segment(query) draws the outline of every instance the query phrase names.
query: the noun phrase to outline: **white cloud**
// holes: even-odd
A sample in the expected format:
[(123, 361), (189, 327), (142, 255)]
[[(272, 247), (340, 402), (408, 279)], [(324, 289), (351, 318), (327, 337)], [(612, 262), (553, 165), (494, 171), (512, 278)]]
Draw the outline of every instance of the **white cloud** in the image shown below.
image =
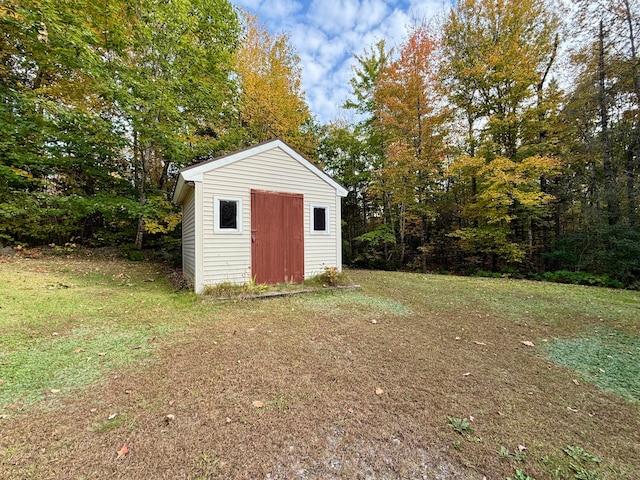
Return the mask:
[(300, 58), (303, 71), (303, 88), (312, 113), (323, 123), (342, 115), (339, 109), (350, 93), (349, 81), (353, 74), (352, 66), (356, 64), (353, 54), (361, 54), (381, 39), (385, 38), (388, 47), (395, 47), (403, 41), (409, 26), (417, 21), (430, 18), (449, 4), (450, 0), (405, 0), (401, 1), (385, 0), (232, 0), (235, 5), (248, 9), (257, 15), (273, 33), (287, 33)]

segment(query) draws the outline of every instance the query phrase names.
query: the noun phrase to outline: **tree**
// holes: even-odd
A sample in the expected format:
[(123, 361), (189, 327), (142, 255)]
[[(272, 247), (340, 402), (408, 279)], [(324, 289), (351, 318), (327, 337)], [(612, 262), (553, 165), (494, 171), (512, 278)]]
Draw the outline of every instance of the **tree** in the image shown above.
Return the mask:
[(149, 0), (96, 2), (63, 0), (59, 1), (10, 0), (0, 3), (0, 94), (0, 215), (5, 219), (0, 225), (0, 234), (7, 240), (34, 243), (69, 240), (72, 236), (89, 237), (97, 227), (128, 237), (130, 222), (137, 222), (137, 243), (140, 247), (145, 229), (149, 232), (169, 232), (175, 228), (177, 213), (167, 200), (173, 173), (181, 166), (228, 146), (231, 114), (236, 112), (234, 101), (235, 84), (232, 78), (232, 57), (239, 40), (239, 24), (231, 3), (221, 0)]
[(528, 111), (535, 106), (535, 101), (548, 77), (549, 65), (553, 63), (557, 46), (556, 32), (558, 20), (547, 8), (543, 0), (461, 0), (450, 12), (444, 26), (442, 39), (443, 47), (445, 84), (450, 92), (450, 99), (459, 110), (467, 125), (467, 153), (473, 156), (480, 141), (487, 156), (498, 155), (514, 160), (518, 159), (518, 150), (523, 141), (522, 134)]
[(272, 36), (254, 15), (245, 14), (243, 41), (234, 58), (240, 91), (240, 100), (239, 104), (241, 125), (247, 132), (247, 143), (260, 142), (279, 137), (308, 155), (315, 150), (315, 141), (310, 129), (305, 129), (305, 125), (312, 121), (301, 85), (301, 76), (300, 59), (296, 54), (287, 36), (283, 34)]
[[(174, 226), (172, 209), (166, 200), (170, 168), (179, 168), (206, 152), (215, 151), (217, 142), (223, 142), (233, 104), (234, 85), (231, 75), (239, 31), (238, 19), (230, 3), (225, 0), (139, 0), (126, 4), (126, 21), (124, 42), (110, 50), (112, 44), (105, 41), (104, 47), (112, 61), (109, 65), (113, 80), (110, 86), (121, 120), (129, 128), (130, 168), (125, 174), (135, 183), (141, 208), (134, 242), (137, 248), (142, 247), (146, 218), (150, 216), (154, 230), (158, 231), (159, 225)], [(166, 221), (159, 218), (169, 215)]]
[(366, 252), (361, 248), (363, 244), (358, 238), (369, 231), (369, 225), (373, 218), (375, 209), (369, 191), (369, 187), (371, 176), (371, 170), (365, 147), (361, 138), (356, 135), (353, 127), (345, 122), (335, 122), (326, 126), (319, 142), (317, 156), (323, 167), (334, 178), (347, 189), (348, 193), (341, 206), (343, 226), (342, 230), (343, 238), (344, 262), (350, 264), (368, 264), (364, 259)]
[(532, 258), (536, 250), (536, 231), (547, 232), (554, 196), (548, 190), (548, 179), (557, 173), (558, 167), (550, 156), (558, 153), (552, 135), (556, 127), (561, 96), (551, 74), (558, 48), (558, 18), (547, 7), (543, 0), (527, 0), (520, 2), (505, 0), (462, 0), (450, 12), (443, 29), (444, 83), (452, 102), (465, 125), (461, 150), (467, 154), (453, 160), (452, 168), (454, 187), (450, 192), (466, 202), (461, 209), (460, 227), (454, 235), (462, 240), (469, 255), (475, 251), (492, 256), (491, 267), (499, 261), (517, 262)]
[(426, 253), (430, 224), (436, 215), (435, 202), (442, 181), (442, 169), (447, 149), (446, 143), (448, 110), (438, 99), (438, 82), (437, 43), (425, 24), (415, 27), (398, 50), (398, 58), (390, 62), (381, 73), (374, 91), (377, 109), (377, 117), (386, 142), (386, 161), (376, 173), (379, 180), (377, 188), (383, 187), (391, 202), (399, 210), (400, 264), (404, 264), (408, 234), (418, 238), (418, 248), (420, 252), (422, 269), (426, 270)]
[[(74, 235), (83, 236), (91, 230), (91, 218), (102, 215), (102, 205), (91, 198), (99, 195), (102, 199), (115, 200), (130, 189), (120, 177), (109, 175), (117, 169), (117, 157), (123, 145), (120, 136), (121, 130), (113, 125), (108, 118), (108, 104), (102, 96), (101, 81), (104, 77), (103, 60), (96, 47), (98, 30), (93, 22), (95, 10), (91, 2), (13, 0), (0, 4), (0, 23), (3, 34), (0, 40), (0, 166), (0, 216), (5, 217), (0, 227), (0, 235), (8, 240), (26, 242), (61, 241)], [(77, 15), (77, 11), (84, 11), (87, 15)]]
[[(483, 158), (463, 156), (451, 165), (449, 173), (457, 178), (458, 194), (464, 193), (460, 189), (474, 181), (479, 192), (472, 202), (468, 202), (463, 208), (461, 215), (468, 225), (453, 232), (451, 236), (459, 239), (461, 248), (469, 255), (479, 257), (478, 261), (483, 268), (497, 269), (499, 265), (521, 263), (527, 256), (531, 257), (533, 247), (532, 224), (545, 218), (549, 204), (555, 200), (554, 196), (543, 191), (539, 179), (543, 176), (550, 179), (560, 173), (560, 162), (550, 157), (529, 157), (521, 162), (515, 162), (504, 157), (497, 157), (488, 162)], [(528, 233), (526, 239), (521, 240), (513, 233), (519, 221)]]
[[(354, 74), (350, 81), (352, 96), (344, 103), (343, 108), (356, 112), (358, 119), (353, 129), (352, 135), (359, 145), (359, 155), (363, 162), (360, 171), (367, 176), (367, 184), (361, 196), (370, 200), (370, 208), (362, 210), (363, 214), (361, 222), (365, 229), (362, 234), (354, 238), (360, 253), (354, 254), (354, 258), (359, 259), (363, 265), (388, 268), (393, 255), (391, 247), (395, 242), (395, 226), (390, 193), (385, 187), (385, 179), (382, 175), (377, 178), (378, 189), (373, 188), (371, 173), (381, 169), (386, 159), (386, 142), (378, 114), (379, 107), (375, 93), (379, 80), (388, 63), (392, 52), (387, 50), (384, 40), (380, 40), (370, 49), (366, 49), (362, 55), (355, 55), (357, 64), (354, 68)], [(375, 253), (367, 253), (368, 250)]]
[[(602, 156), (605, 173), (604, 184), (608, 221), (611, 226), (624, 219), (617, 187), (618, 180), (625, 184), (627, 206), (626, 211), (626, 219), (631, 226), (635, 226), (637, 214), (637, 202), (636, 173), (640, 159), (640, 61), (637, 50), (637, 35), (640, 28), (640, 10), (636, 2), (625, 0), (599, 0), (589, 2), (582, 0), (578, 3), (577, 19), (580, 26), (593, 34), (593, 38), (598, 38), (598, 97), (601, 132)], [(612, 157), (615, 153), (612, 136), (615, 125), (609, 125), (611, 113), (617, 110), (615, 103), (625, 103), (625, 122), (617, 122), (625, 131), (620, 140), (624, 142), (623, 159), (618, 165), (625, 178), (618, 179), (616, 159)], [(583, 54), (577, 57), (589, 61), (588, 56)]]

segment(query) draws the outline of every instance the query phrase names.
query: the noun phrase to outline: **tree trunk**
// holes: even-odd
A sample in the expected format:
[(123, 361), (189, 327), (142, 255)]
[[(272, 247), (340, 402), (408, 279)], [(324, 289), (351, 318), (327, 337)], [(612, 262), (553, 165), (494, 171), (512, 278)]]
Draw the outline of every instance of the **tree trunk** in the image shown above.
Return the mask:
[(636, 223), (636, 217), (635, 213), (636, 207), (635, 170), (635, 155), (638, 146), (637, 140), (629, 146), (627, 153), (626, 169), (628, 210), (628, 219), (630, 227), (634, 227)]
[[(148, 174), (150, 156), (152, 149), (151, 144), (147, 144), (145, 147), (137, 149), (139, 158), (137, 163), (138, 169), (137, 182), (138, 180), (138, 199), (141, 206), (145, 205), (147, 200), (146, 195), (146, 181)], [(135, 246), (138, 250), (142, 250), (144, 235), (144, 217), (141, 212), (138, 217), (138, 221), (135, 239)], [(134, 139), (134, 145), (139, 145), (136, 136)]]
[[(632, 133), (630, 145), (627, 154), (626, 170), (627, 182), (628, 214), (629, 223), (633, 228), (636, 223), (636, 200), (635, 175), (636, 163), (640, 157), (640, 117), (637, 115), (632, 129)], [(631, 51), (631, 72), (633, 79), (633, 86), (635, 97), (637, 110), (640, 111), (640, 72), (635, 44), (635, 36), (629, 1), (623, 0), (626, 15)]]
[(604, 52), (604, 36), (603, 21), (601, 20), (599, 26), (599, 49), (598, 68), (599, 72), (598, 97), (600, 116), (601, 135), (603, 152), (604, 185), (605, 189), (605, 198), (607, 205), (607, 217), (609, 225), (614, 225), (618, 223), (619, 219), (619, 207), (615, 185), (615, 177), (612, 162), (612, 148), (609, 133), (606, 87), (605, 82), (606, 78)]

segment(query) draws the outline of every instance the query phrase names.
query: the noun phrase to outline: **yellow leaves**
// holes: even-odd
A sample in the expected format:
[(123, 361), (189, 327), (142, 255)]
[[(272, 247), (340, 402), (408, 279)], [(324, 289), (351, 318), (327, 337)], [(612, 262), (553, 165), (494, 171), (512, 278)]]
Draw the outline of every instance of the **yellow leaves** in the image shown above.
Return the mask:
[(8, 167), (12, 172), (13, 173), (18, 176), (29, 179), (33, 179), (33, 175), (29, 172), (18, 168), (13, 166)]
[(454, 176), (459, 175), (467, 176), (474, 175), (479, 171), (486, 162), (485, 158), (479, 157), (473, 157), (466, 155), (461, 155), (449, 166), (448, 170), (449, 174)]
[[(458, 177), (458, 182), (470, 189), (472, 182), (475, 187), (473, 202), (467, 205), (463, 210), (465, 217), (481, 225), (494, 226), (508, 226), (515, 220), (524, 215), (532, 218), (540, 216), (546, 206), (554, 200), (554, 196), (541, 190), (541, 177), (552, 177), (560, 173), (560, 162), (553, 158), (540, 156), (529, 157), (518, 163), (504, 157), (497, 157), (490, 161), (479, 157), (460, 156), (449, 168), (449, 174)], [(516, 252), (510, 250), (509, 255), (513, 257)]]
[(173, 231), (181, 221), (181, 217), (180, 213), (171, 213), (166, 216), (158, 219), (145, 219), (144, 229), (146, 233), (154, 234), (159, 233), (168, 233)]
[(541, 175), (552, 176), (559, 175), (561, 168), (561, 162), (554, 158), (546, 156), (538, 156), (540, 155), (526, 158), (521, 163), (521, 167), (522, 171), (530, 175), (537, 175), (538, 177)]
[(243, 120), (249, 127), (256, 140), (264, 140), (277, 136), (291, 142), (291, 136), (296, 133), (309, 116), (308, 108), (305, 102), (304, 93), (301, 89), (301, 71), (298, 58), (286, 35), (271, 36), (264, 26), (258, 23), (257, 17), (245, 13), (245, 36), (242, 46), (235, 55), (236, 70), (241, 88), (241, 113)]
[(149, 205), (153, 207), (153, 212), (151, 215), (145, 216), (144, 223), (144, 232), (152, 234), (164, 234), (172, 232), (180, 224), (182, 217), (181, 213), (176, 211), (166, 199), (159, 197), (154, 197), (149, 200)]

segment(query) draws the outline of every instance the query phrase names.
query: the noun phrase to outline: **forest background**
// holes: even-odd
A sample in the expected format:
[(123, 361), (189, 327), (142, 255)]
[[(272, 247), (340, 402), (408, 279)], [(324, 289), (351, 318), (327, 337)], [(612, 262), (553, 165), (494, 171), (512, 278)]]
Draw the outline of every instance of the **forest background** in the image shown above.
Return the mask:
[(0, 0), (0, 244), (25, 246), (54, 245), (114, 246), (136, 258), (142, 249), (180, 257), (180, 211), (169, 201), (180, 168), (279, 136), (342, 183), (350, 192), (343, 202), (344, 263), (356, 267), (539, 277), (560, 281), (640, 288), (640, 220), (638, 182), (640, 155), (640, 61), (638, 57), (639, 4), (626, 0), (564, 2), (548, 0), (462, 0), (431, 23), (416, 22), (400, 45), (389, 49), (383, 40), (357, 54), (345, 119), (322, 124), (310, 113), (302, 87), (300, 61), (286, 34), (268, 32), (258, 19), (223, 0)]

